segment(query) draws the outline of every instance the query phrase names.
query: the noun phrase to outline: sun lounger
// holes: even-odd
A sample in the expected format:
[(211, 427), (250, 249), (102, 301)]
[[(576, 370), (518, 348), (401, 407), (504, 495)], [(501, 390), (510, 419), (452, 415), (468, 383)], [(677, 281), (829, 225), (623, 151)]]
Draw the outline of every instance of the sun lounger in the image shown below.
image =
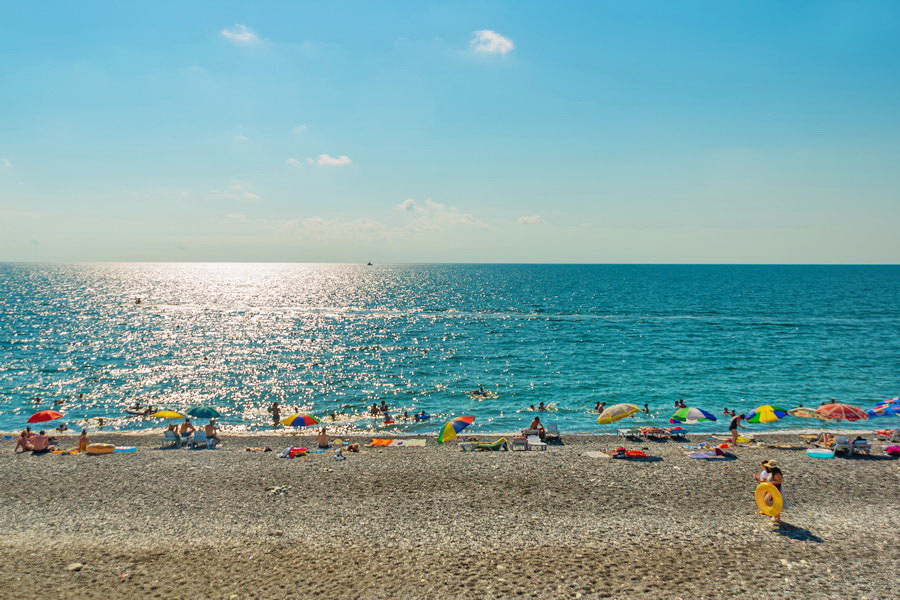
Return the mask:
[(171, 431), (166, 430), (163, 434), (163, 448), (170, 447), (181, 447), (182, 443), (180, 437), (175, 433)]
[(216, 444), (215, 440), (208, 438), (204, 430), (198, 430), (194, 433), (190, 444), (192, 448), (196, 448), (200, 447), (208, 449), (214, 449)]
[(852, 442), (852, 453), (859, 453), (867, 455), (871, 453), (871, 446), (868, 440), (862, 439), (857, 439)]
[(681, 440), (685, 439), (688, 431), (681, 427), (673, 427), (671, 428), (666, 428), (665, 430), (671, 438)]
[(505, 437), (502, 437), (492, 442), (464, 442), (459, 444), (461, 451), (505, 451), (509, 450), (509, 444)]
[(512, 441), (512, 450), (520, 449), (521, 450), (528, 450), (528, 443), (526, 438), (523, 436), (521, 437), (514, 437)]
[(853, 450), (852, 445), (848, 436), (842, 436), (844, 435), (835, 437), (835, 442), (832, 449), (836, 455), (840, 453), (846, 453), (847, 457), (851, 455)]
[(881, 441), (896, 442), (900, 442), (900, 429), (895, 429), (891, 430), (883, 430), (874, 432), (877, 440)]
[(650, 439), (658, 439), (663, 440), (668, 438), (669, 434), (664, 430), (660, 428), (654, 427), (639, 427), (639, 433), (644, 436)]
[(555, 440), (560, 440), (561, 438), (559, 430), (558, 425), (554, 424), (548, 424), (545, 429), (545, 440), (548, 441), (552, 439)]
[(633, 429), (618, 429), (616, 433), (626, 439), (632, 438), (635, 439), (639, 439), (641, 437), (637, 431)]
[(535, 434), (526, 436), (527, 446), (528, 450), (536, 449), (539, 450), (546, 450), (547, 444), (541, 440), (539, 436)]

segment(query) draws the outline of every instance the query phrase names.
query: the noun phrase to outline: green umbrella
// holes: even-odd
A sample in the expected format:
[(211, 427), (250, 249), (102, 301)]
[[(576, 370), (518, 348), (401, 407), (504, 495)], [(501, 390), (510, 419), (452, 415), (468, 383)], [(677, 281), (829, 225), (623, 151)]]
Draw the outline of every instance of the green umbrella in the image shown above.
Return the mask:
[(187, 411), (187, 414), (191, 416), (196, 418), (207, 419), (217, 418), (221, 417), (220, 413), (214, 409), (210, 407), (204, 406), (198, 406), (194, 407)]

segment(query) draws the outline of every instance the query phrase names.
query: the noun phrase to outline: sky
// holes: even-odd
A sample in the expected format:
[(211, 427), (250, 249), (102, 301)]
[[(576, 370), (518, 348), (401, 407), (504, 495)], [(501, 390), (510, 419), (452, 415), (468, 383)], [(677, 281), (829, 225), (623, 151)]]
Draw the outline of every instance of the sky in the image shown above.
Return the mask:
[(899, 263), (900, 252), (900, 2), (773, 1), (411, 2), (182, 2), (3, 2), (0, 24), (0, 261), (182, 261), (737, 263)]

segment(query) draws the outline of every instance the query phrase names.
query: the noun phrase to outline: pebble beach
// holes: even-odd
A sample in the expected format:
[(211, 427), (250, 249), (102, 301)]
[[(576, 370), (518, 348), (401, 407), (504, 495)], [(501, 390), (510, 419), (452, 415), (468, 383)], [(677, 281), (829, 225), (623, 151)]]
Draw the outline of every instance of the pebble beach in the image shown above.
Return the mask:
[[(622, 445), (611, 436), (563, 436), (563, 444), (540, 451), (461, 453), (455, 443), (439, 446), (432, 437), (424, 448), (365, 448), (339, 462), (329, 453), (280, 460), (276, 452), (287, 445), (313, 446), (311, 437), (231, 437), (217, 450), (161, 449), (158, 435), (96, 435), (92, 441), (137, 446), (137, 453), (90, 456), (0, 454), (0, 598), (18, 598), (40, 592), (59, 598), (416, 598), (853, 598), (884, 599), (896, 597), (897, 536), (900, 525), (900, 461), (878, 456), (828, 460), (811, 459), (803, 451), (759, 447), (737, 448), (734, 461), (690, 460), (676, 441), (629, 443), (658, 458), (649, 462), (595, 458), (586, 454)], [(759, 515), (752, 498), (759, 461), (777, 458), (785, 474), (787, 506), (780, 526)], [(797, 442), (796, 436), (771, 436), (763, 440)], [(271, 446), (274, 452), (246, 452), (247, 447)]]

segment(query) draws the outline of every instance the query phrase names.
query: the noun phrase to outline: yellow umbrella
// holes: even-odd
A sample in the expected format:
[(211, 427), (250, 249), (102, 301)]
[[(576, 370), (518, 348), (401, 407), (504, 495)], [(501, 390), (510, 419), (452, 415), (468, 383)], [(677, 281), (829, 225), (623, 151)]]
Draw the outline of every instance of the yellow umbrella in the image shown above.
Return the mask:
[(176, 412), (172, 411), (168, 411), (164, 410), (165, 411), (158, 411), (150, 416), (154, 418), (177, 419), (183, 419), (184, 416)]
[(616, 404), (605, 409), (599, 416), (597, 420), (597, 424), (611, 424), (623, 418), (633, 415), (641, 410), (639, 407), (633, 404)]

